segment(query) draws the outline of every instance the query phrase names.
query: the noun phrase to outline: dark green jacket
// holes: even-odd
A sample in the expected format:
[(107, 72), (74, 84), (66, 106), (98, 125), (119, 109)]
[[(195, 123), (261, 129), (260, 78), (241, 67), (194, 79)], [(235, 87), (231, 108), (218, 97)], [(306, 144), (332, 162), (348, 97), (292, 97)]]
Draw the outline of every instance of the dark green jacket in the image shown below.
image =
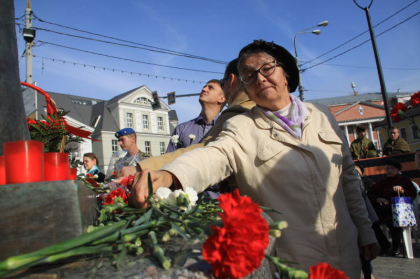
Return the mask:
[(397, 140), (393, 141), (390, 139), (388, 139), (385, 143), (383, 147), (383, 156), (395, 155), (398, 154), (409, 153), (412, 151), (411, 150), (407, 142), (402, 138), (398, 138)]
[[(365, 137), (362, 141), (359, 137), (351, 143), (351, 145), (350, 149), (353, 159), (362, 159), (366, 158), (377, 157), (377, 154), (376, 149), (373, 143), (370, 139), (366, 138)], [(371, 151), (369, 155), (371, 156), (368, 156), (368, 151)]]

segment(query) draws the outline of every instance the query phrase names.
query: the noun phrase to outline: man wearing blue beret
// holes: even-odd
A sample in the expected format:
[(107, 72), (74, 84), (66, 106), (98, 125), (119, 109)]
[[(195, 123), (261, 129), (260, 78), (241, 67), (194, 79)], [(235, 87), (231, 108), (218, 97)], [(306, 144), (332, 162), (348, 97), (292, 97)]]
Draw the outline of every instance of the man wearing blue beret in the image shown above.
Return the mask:
[(126, 151), (128, 153), (124, 157), (117, 160), (114, 167), (114, 171), (119, 170), (127, 166), (136, 166), (138, 162), (148, 157), (151, 157), (151, 155), (140, 151), (138, 147), (136, 142), (137, 138), (136, 132), (131, 128), (125, 128), (116, 132), (115, 136), (118, 140), (120, 146), (122, 150)]

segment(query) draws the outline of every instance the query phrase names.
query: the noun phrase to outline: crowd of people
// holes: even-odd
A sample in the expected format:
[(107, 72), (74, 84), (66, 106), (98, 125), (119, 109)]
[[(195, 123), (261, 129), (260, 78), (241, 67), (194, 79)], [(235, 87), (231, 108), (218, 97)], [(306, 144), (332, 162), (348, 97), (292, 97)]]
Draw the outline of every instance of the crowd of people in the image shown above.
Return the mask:
[[(349, 278), (360, 278), (362, 263), (375, 259), (381, 246), (380, 253), (398, 254), (400, 246), (399, 232), (390, 221), (390, 198), (402, 192), (413, 197), (417, 194), (411, 180), (400, 175), (401, 165), (390, 160), (385, 167), (387, 179), (375, 183), (363, 175), (364, 168), (360, 165), (355, 166), (353, 160), (377, 157), (378, 153), (372, 141), (367, 138), (367, 126), (362, 124), (357, 126), (357, 139), (349, 145), (334, 117), (327, 107), (303, 102), (290, 93), (295, 91), (299, 83), (299, 72), (294, 57), (284, 48), (274, 43), (261, 40), (256, 40), (243, 48), (235, 59), (228, 64), (222, 80), (211, 80), (203, 87), (199, 100), (202, 110), (198, 117), (179, 125), (175, 130), (167, 151), (164, 155), (147, 158), (136, 146), (136, 135), (133, 129), (127, 128), (116, 133), (121, 148), (127, 151), (126, 157), (115, 163), (116, 177), (135, 175), (135, 182), (131, 189), (131, 204), (141, 208), (147, 207), (146, 199), (148, 195), (147, 178), (151, 175), (154, 191), (161, 187), (167, 187), (175, 190), (188, 186), (200, 193), (217, 184), (222, 192), (230, 192), (235, 188), (261, 205), (273, 208), (283, 214), (270, 214), (274, 220), (286, 220), (290, 225), (276, 242), (275, 251), (276, 256), (301, 263), (305, 270), (320, 262), (327, 262), (334, 267), (344, 271)], [(393, 127), (389, 132), (389, 140), (385, 143), (382, 151), (384, 156), (410, 152), (409, 146), (399, 135), (398, 129)], [(392, 237), (392, 247), (378, 226), (384, 222), (390, 229)], [(88, 172), (97, 171), (89, 162), (91, 157), (86, 156), (85, 167)], [(226, 103), (228, 108), (221, 111)], [(97, 158), (92, 160), (98, 164)]]

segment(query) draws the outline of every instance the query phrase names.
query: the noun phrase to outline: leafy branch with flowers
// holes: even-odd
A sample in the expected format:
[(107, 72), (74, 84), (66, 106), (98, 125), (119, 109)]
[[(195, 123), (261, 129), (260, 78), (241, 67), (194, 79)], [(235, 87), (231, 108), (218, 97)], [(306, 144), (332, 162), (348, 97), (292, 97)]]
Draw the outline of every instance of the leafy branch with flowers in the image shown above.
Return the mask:
[(272, 262), (282, 274), (283, 278), (307, 278), (314, 279), (337, 278), (342, 279), (347, 278), (343, 273), (324, 263), (311, 267), (309, 275), (300, 269), (286, 266), (292, 262), (268, 255), (265, 251), (269, 243), (269, 236), (280, 237), (282, 230), (287, 228), (287, 221), (267, 222), (262, 216), (263, 211), (276, 212), (272, 209), (260, 206), (249, 197), (240, 195), (238, 189), (231, 193), (222, 194), (217, 200), (199, 200), (196, 192), (190, 187), (180, 190), (172, 191), (166, 188), (159, 188), (154, 195), (149, 173), (148, 194), (147, 202), (150, 208), (140, 209), (131, 206), (129, 200), (129, 189), (135, 179), (130, 176), (121, 181), (118, 188), (111, 190), (109, 186), (92, 182), (93, 177), (79, 177), (89, 188), (101, 195), (105, 194), (96, 224), (89, 227), (86, 234), (28, 254), (11, 257), (0, 263), (0, 277), (34, 265), (50, 263), (70, 257), (93, 254), (107, 255), (114, 258), (113, 263), (117, 268), (121, 267), (123, 259), (129, 254), (133, 256), (152, 255), (164, 270), (182, 267), (185, 260), (178, 260), (170, 257), (166, 250), (172, 240), (181, 238), (188, 243), (203, 243), (201, 248), (203, 259), (211, 265), (213, 275), (217, 278), (226, 278), (237, 279), (245, 277), (259, 268), (264, 258)]

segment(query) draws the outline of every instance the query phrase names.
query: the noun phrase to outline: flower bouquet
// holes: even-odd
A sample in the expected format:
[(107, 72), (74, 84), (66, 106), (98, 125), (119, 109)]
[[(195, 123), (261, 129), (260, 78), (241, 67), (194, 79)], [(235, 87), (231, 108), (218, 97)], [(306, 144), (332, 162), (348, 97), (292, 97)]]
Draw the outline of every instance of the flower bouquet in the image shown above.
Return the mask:
[(415, 125), (416, 129), (420, 131), (418, 126), (415, 122), (413, 118), (408, 116), (406, 111), (410, 108), (418, 106), (420, 103), (420, 91), (417, 92), (411, 96), (410, 100), (410, 104), (408, 107), (403, 103), (398, 103), (392, 107), (390, 114), (393, 121), (393, 122), (398, 123), (402, 120), (404, 120), (408, 119), (411, 124)]
[(130, 194), (127, 188), (133, 180), (129, 177), (117, 188), (111, 191), (102, 185), (91, 186), (96, 192), (109, 191), (100, 209), (95, 226), (90, 226), (86, 234), (28, 254), (11, 257), (0, 263), (0, 276), (37, 265), (48, 263), (74, 256), (97, 254), (114, 258), (112, 262), (117, 268), (121, 267), (123, 259), (129, 254), (135, 257), (152, 256), (163, 270), (182, 267), (186, 260), (170, 258), (167, 253), (171, 242), (177, 238), (183, 238), (187, 244), (203, 243), (200, 248), (203, 260), (211, 265), (213, 275), (217, 278), (243, 278), (259, 268), (264, 258), (270, 260), (282, 274), (283, 278), (347, 278), (343, 273), (334, 269), (327, 264), (320, 264), (312, 268), (309, 275), (304, 271), (285, 265), (293, 262), (266, 255), (265, 251), (269, 241), (269, 235), (280, 238), (281, 230), (288, 228), (286, 221), (268, 222), (261, 216), (263, 211), (277, 212), (272, 209), (260, 206), (252, 201), (249, 197), (241, 196), (238, 191), (221, 195), (218, 200), (198, 201), (197, 194), (193, 189), (185, 186), (185, 191), (160, 188), (154, 193), (149, 174), (149, 194), (147, 200), (150, 207), (146, 209), (139, 209), (131, 207), (128, 199)]

